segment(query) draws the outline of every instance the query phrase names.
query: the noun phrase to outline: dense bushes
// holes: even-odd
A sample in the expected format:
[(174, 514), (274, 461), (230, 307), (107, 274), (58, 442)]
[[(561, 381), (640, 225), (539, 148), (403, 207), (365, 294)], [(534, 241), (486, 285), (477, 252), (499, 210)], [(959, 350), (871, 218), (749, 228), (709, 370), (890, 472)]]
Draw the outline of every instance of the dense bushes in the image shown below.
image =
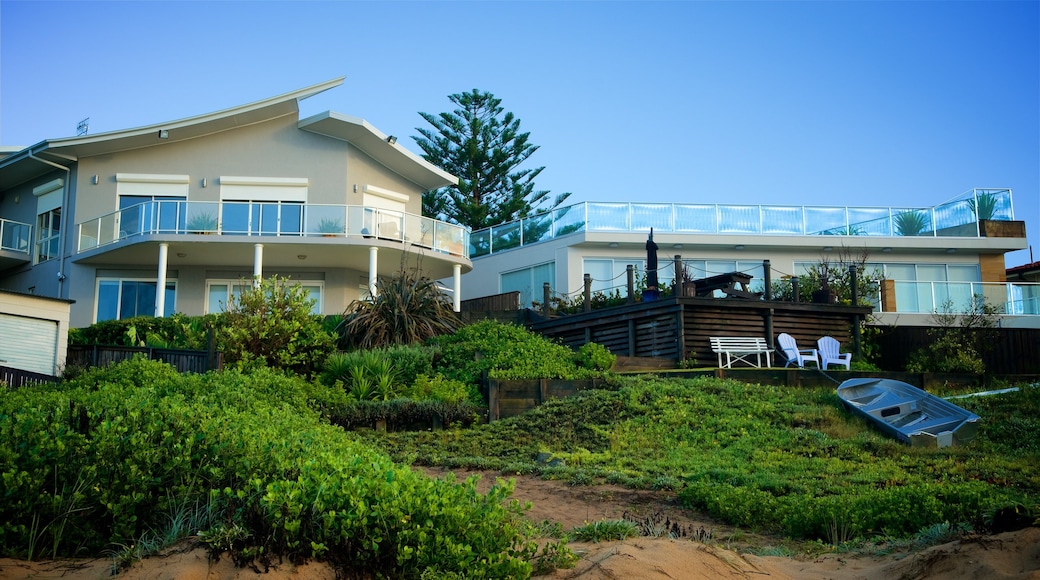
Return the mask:
[[(471, 384), (477, 384), (485, 372), (490, 378), (503, 379), (535, 379), (542, 378), (573, 379), (588, 378), (599, 375), (597, 369), (605, 365), (611, 355), (603, 347), (587, 349), (580, 358), (569, 348), (529, 331), (518, 325), (500, 323), (488, 320), (469, 325), (450, 335), (445, 335), (432, 340), (431, 344), (439, 347), (439, 356), (435, 361), (435, 370), (444, 376)], [(589, 363), (590, 367), (579, 366), (578, 360)]]
[(86, 373), (61, 387), (47, 386), (0, 392), (0, 477), (5, 501), (0, 502), (0, 543), (9, 554), (36, 557), (45, 549), (48, 556), (98, 552), (115, 544), (131, 544), (148, 531), (168, 524), (165, 515), (189, 505), (208, 505), (213, 517), (203, 536), (217, 548), (307, 556), (333, 556), (357, 570), (397, 577), (461, 574), (471, 577), (524, 577), (531, 571), (528, 562), (535, 549), (518, 522), (519, 509), (504, 506), (511, 487), (502, 483), (485, 496), (476, 492), (474, 481), (461, 484), (433, 480), (399, 465), (319, 419), (316, 409), (326, 406), (335, 395), (264, 368), (248, 374), (234, 371), (204, 375), (178, 375), (161, 363), (136, 360)]

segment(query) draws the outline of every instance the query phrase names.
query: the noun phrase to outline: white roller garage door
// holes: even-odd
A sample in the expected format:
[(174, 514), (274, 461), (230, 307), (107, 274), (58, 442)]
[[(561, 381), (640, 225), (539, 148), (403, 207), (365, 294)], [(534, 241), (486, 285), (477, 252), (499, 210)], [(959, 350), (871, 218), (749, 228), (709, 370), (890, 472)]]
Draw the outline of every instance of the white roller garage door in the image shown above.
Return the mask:
[(55, 374), (57, 344), (58, 340), (58, 325), (57, 321), (5, 314), (0, 314), (0, 365), (28, 371), (51, 375)]

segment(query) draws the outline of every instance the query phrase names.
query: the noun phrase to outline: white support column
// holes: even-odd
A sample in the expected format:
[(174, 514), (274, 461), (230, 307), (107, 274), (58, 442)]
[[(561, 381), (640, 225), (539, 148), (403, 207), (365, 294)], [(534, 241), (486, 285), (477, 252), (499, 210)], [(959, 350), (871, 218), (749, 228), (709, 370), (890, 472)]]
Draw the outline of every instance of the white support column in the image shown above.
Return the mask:
[(460, 312), (461, 304), (461, 265), (456, 263), (453, 267), (453, 308), (455, 312)]
[(163, 317), (165, 310), (165, 290), (167, 278), (168, 256), (168, 243), (160, 243), (159, 248), (158, 267), (156, 293), (154, 302), (155, 306), (154, 317)]
[(254, 244), (253, 287), (259, 287), (262, 280), (263, 262), (263, 244)]
[(377, 279), (378, 259), (378, 248), (372, 245), (369, 252), (369, 289), (370, 295), (374, 298), (377, 294), (376, 283)]

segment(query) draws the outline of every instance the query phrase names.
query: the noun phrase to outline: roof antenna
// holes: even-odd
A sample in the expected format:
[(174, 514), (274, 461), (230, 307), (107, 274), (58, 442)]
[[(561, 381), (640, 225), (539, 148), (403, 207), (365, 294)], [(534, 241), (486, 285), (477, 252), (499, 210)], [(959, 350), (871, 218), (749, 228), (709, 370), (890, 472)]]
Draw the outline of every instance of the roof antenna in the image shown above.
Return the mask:
[(77, 130), (76, 136), (82, 136), (88, 134), (89, 122), (89, 117), (80, 121), (77, 125), (76, 132)]

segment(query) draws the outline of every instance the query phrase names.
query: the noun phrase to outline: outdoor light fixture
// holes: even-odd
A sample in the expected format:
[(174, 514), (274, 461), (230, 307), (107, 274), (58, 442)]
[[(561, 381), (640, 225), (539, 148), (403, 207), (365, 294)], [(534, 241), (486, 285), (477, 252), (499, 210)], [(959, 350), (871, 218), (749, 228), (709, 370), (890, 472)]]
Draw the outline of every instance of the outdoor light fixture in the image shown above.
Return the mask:
[(681, 249), (683, 248), (683, 244), (679, 243), (675, 243), (677, 244), (673, 244), (673, 248), (676, 249)]
[(393, 135), (389, 135), (391, 136), (387, 137), (387, 142), (392, 145), (396, 143), (397, 141), (397, 137)]
[(607, 245), (612, 248), (616, 248), (620, 245), (616, 242), (611, 242)]
[(91, 180), (93, 185), (97, 185), (99, 182), (99, 177), (96, 173), (92, 178), (92, 180)]
[(178, 258), (184, 258), (188, 255), (186, 253), (180, 252), (176, 254)]
[(948, 248), (946, 251), (946, 253), (951, 254), (955, 253), (956, 250), (953, 248)]
[(301, 255), (297, 255), (297, 258), (301, 260), (307, 259), (306, 258), (307, 256), (303, 254), (299, 254)]
[(823, 248), (823, 251), (828, 252), (832, 251), (834, 249), (830, 246), (827, 246)]
[(744, 249), (744, 245), (737, 245), (733, 248), (737, 250), (742, 250)]
[(201, 182), (201, 186), (202, 188), (206, 188), (207, 186), (207, 178), (202, 178)]
[(160, 139), (168, 139), (169, 135), (169, 134), (168, 130), (159, 130), (158, 137)]
[(886, 247), (882, 248), (882, 250), (883, 252), (888, 253), (892, 251), (892, 248), (890, 247)]

